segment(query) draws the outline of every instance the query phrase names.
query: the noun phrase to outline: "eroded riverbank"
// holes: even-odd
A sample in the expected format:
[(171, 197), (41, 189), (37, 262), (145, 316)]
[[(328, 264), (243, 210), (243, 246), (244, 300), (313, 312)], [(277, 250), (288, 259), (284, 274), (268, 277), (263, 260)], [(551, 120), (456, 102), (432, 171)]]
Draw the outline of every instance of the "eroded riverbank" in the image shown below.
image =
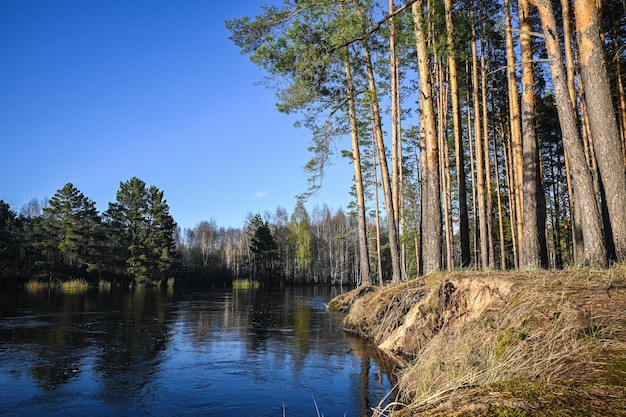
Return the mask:
[[(458, 272), (431, 276), (388, 287), (362, 287), (332, 300), (328, 308), (345, 311), (344, 325), (347, 330), (366, 338), (402, 364), (399, 380), (399, 401), (406, 406), (393, 415), (534, 416), (626, 416), (626, 266), (620, 265), (608, 270), (579, 270), (506, 273), (492, 272)], [(383, 415), (392, 414), (388, 408)]]

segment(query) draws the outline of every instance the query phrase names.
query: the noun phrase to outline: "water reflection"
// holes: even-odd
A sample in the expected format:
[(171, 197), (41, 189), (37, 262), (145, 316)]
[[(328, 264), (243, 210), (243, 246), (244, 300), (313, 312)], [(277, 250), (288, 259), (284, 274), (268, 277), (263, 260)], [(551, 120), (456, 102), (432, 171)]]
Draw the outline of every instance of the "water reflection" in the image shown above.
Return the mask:
[(13, 415), (132, 415), (136, 414), (195, 415), (282, 415), (284, 404), (289, 416), (315, 416), (315, 402), (325, 415), (363, 416), (371, 414), (370, 408), (384, 398), (393, 379), (390, 365), (378, 351), (341, 331), (341, 317), (325, 310), (324, 304), (333, 296), (331, 288), (290, 288), (273, 291), (244, 290), (212, 292), (184, 292), (143, 289), (121, 292), (114, 291), (67, 294), (48, 292), (31, 293), (19, 292), (0, 294), (0, 411)]

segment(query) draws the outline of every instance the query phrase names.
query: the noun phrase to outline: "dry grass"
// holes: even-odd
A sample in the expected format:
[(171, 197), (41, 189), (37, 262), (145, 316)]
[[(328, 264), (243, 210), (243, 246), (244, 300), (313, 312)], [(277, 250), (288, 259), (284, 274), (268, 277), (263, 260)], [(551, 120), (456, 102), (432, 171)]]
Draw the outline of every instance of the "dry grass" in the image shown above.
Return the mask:
[(36, 292), (44, 290), (46, 290), (50, 287), (49, 283), (35, 280), (30, 280), (25, 284), (25, 288), (27, 292)]
[(354, 303), (355, 301), (369, 293), (373, 292), (381, 288), (376, 286), (370, 285), (365, 286), (361, 286), (353, 290), (339, 295), (335, 297), (331, 300), (327, 306), (328, 309), (341, 311), (348, 312)]
[[(401, 372), (399, 383), (400, 401), (407, 405), (398, 415), (520, 416), (525, 415), (626, 415), (626, 284), (626, 266), (620, 265), (607, 271), (589, 270), (571, 270), (555, 272), (515, 273), (452, 273), (431, 288), (422, 279), (367, 294), (355, 300), (344, 322), (349, 329), (370, 338), (385, 350), (408, 355), (413, 358)], [(388, 410), (378, 410), (379, 415), (387, 415)]]
[(72, 280), (62, 282), (60, 285), (61, 292), (69, 294), (75, 294), (82, 293), (86, 292), (89, 288), (89, 284), (86, 280), (82, 279), (70, 279)]

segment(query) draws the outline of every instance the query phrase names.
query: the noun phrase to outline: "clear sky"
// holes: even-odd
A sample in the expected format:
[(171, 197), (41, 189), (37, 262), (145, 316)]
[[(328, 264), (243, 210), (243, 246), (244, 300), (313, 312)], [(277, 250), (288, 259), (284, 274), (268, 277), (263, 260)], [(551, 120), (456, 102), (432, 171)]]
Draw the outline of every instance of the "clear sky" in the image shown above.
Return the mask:
[[(273, 92), (256, 84), (265, 77), (229, 39), (224, 20), (259, 13), (261, 4), (269, 4), (269, 0), (210, 1), (206, 0), (88, 0), (0, 0), (0, 197), (16, 211), (33, 198), (48, 198), (70, 181), (103, 211), (113, 202), (120, 183), (135, 176), (164, 191), (172, 215), (182, 228), (192, 227), (202, 220), (214, 220), (220, 226), (242, 227), (247, 213), (274, 211), (280, 205), (292, 213), (296, 195), (306, 190), (306, 176), (302, 168), (308, 159), (309, 131), (292, 127), (298, 117), (277, 113)], [(347, 160), (337, 157), (328, 173), (323, 190), (309, 200), (307, 207), (325, 203), (334, 208), (347, 207), (353, 171)], [(348, 138), (336, 148), (350, 148)]]

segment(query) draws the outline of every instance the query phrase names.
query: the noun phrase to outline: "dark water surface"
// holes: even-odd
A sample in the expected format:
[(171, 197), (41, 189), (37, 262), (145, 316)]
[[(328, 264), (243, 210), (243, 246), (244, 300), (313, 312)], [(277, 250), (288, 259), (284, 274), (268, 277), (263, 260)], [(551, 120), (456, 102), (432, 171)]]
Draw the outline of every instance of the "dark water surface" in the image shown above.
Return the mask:
[(370, 407), (378, 405), (390, 389), (390, 370), (376, 350), (341, 331), (341, 316), (325, 310), (326, 304), (339, 289), (322, 287), (305, 288), (297, 287), (273, 291), (236, 290), (206, 291), (125, 290), (105, 292), (91, 291), (85, 294), (64, 294), (45, 291), (36, 293), (14, 290), (0, 292), (0, 415), (15, 416), (279, 416), (317, 416), (316, 405), (325, 417), (371, 415)]

